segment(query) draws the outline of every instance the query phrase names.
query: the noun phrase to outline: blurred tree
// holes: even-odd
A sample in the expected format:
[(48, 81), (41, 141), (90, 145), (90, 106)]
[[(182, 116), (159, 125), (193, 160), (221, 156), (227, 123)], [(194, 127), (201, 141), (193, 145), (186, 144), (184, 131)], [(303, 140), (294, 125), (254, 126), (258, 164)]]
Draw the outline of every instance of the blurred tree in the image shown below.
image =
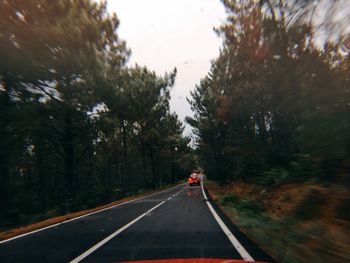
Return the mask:
[[(76, 1), (51, 0), (15, 1), (0, 1), (0, 105), (0, 170), (1, 226), (8, 226), (29, 221), (37, 214), (58, 213), (93, 206), (145, 188), (171, 182), (177, 175), (173, 164), (177, 162), (179, 167), (187, 172), (192, 164), (188, 162), (184, 165), (177, 161), (181, 154), (191, 154), (188, 139), (182, 136), (183, 128), (177, 117), (169, 112), (170, 89), (174, 83), (176, 71), (161, 77), (145, 68), (138, 66), (127, 68), (125, 64), (130, 54), (124, 41), (120, 40), (116, 32), (119, 22), (116, 15), (107, 13), (106, 4), (88, 0)], [(170, 146), (178, 148), (177, 155), (170, 153)]]
[(218, 58), (213, 61), (211, 70), (191, 94), (190, 102), (195, 115), (186, 121), (195, 128), (198, 150), (203, 165), (211, 177), (222, 182), (239, 178), (250, 180), (262, 175), (264, 171), (276, 166), (286, 166), (298, 154), (311, 155), (314, 160), (345, 160), (348, 153), (347, 147), (349, 123), (347, 115), (347, 103), (344, 99), (347, 95), (348, 78), (344, 76), (350, 71), (345, 65), (348, 60), (348, 53), (345, 53), (341, 43), (328, 42), (323, 50), (315, 45), (313, 19), (314, 6), (309, 1), (239, 1), (223, 0), (228, 15), (227, 20), (216, 32), (223, 37), (223, 46)]

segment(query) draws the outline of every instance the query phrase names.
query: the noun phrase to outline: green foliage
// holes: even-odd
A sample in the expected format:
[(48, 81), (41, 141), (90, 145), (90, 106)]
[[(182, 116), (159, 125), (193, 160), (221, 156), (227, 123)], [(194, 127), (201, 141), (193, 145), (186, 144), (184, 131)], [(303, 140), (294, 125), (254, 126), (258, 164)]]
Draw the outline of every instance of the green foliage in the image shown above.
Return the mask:
[(193, 150), (189, 147), (190, 139), (182, 135), (184, 128), (176, 114), (169, 112), (170, 91), (176, 78), (176, 69), (161, 76), (143, 66), (129, 67), (125, 65), (130, 53), (124, 41), (119, 38), (117, 31), (119, 23), (116, 14), (108, 14), (106, 3), (89, 0), (71, 1), (32, 0), (28, 1), (0, 1), (0, 182), (0, 210), (5, 212), (0, 214), (0, 224), (8, 227), (37, 219), (53, 210), (63, 213), (91, 207), (135, 193), (140, 189), (155, 188), (161, 185), (174, 183), (188, 174), (194, 166)]
[(236, 208), (240, 210), (245, 211), (251, 213), (258, 213), (262, 211), (262, 208), (257, 201), (249, 199), (242, 199), (239, 203)]
[(305, 180), (314, 178), (319, 177), (320, 173), (320, 171), (316, 164), (311, 158), (312, 157), (308, 154), (298, 154), (294, 155), (294, 160), (289, 163), (289, 167), (288, 168), (293, 177), (297, 180)]
[(246, 213), (258, 213), (262, 211), (263, 210), (260, 204), (255, 201), (250, 199), (240, 198), (231, 192), (230, 194), (226, 194), (221, 200), (220, 203), (225, 206), (228, 206)]
[(262, 185), (267, 186), (271, 186), (284, 182), (288, 181), (289, 178), (290, 180), (290, 175), (287, 170), (286, 170), (282, 168), (275, 168), (263, 173), (263, 175), (261, 177), (257, 178), (257, 182)]
[[(227, 21), (215, 31), (223, 38), (223, 45), (220, 54), (212, 63), (210, 72), (204, 77), (191, 94), (190, 103), (195, 114), (193, 118), (187, 118), (187, 122), (194, 128), (200, 165), (204, 167), (206, 172), (211, 179), (224, 182), (240, 179), (259, 182), (265, 185), (273, 185), (281, 182), (310, 180), (323, 174), (330, 176), (328, 172), (318, 170), (330, 160), (347, 160), (349, 155), (350, 129), (349, 114), (349, 88), (350, 83), (349, 50), (342, 49), (341, 42), (326, 43), (323, 49), (315, 45), (313, 28), (303, 19), (296, 19), (306, 10), (296, 2), (281, 1), (279, 5), (273, 1), (238, 1), (229, 0), (223, 1), (228, 15)], [(295, 18), (292, 23), (286, 16), (295, 12)], [(318, 160), (319, 164), (315, 165), (314, 160)]]
[(282, 183), (293, 182), (297, 182), (308, 181), (319, 177), (320, 173), (319, 169), (310, 157), (310, 155), (302, 154), (294, 155), (294, 160), (289, 163), (285, 168), (273, 168), (268, 171), (264, 172), (263, 175), (257, 178), (256, 181), (258, 183), (265, 186), (273, 186)]
[(220, 203), (225, 206), (228, 205), (232, 205), (236, 204), (239, 200), (239, 197), (232, 193), (228, 194), (226, 194), (222, 199)]

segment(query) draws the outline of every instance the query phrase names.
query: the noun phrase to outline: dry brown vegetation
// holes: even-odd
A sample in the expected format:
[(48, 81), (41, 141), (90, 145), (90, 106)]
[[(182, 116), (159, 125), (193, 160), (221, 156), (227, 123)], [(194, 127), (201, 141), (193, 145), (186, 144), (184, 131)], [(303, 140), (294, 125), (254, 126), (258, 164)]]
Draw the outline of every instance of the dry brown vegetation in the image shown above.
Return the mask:
[[(310, 183), (298, 184), (284, 184), (270, 188), (266, 188), (241, 182), (237, 182), (222, 186), (210, 181), (206, 185), (210, 194), (228, 216), (250, 237), (266, 250), (279, 262), (350, 262), (350, 253), (349, 249), (350, 239), (350, 218), (349, 213), (350, 201), (350, 194), (347, 188), (337, 184), (326, 186)], [(248, 200), (255, 203), (262, 209), (258, 211), (249, 211), (249, 207), (241, 205), (242, 200)], [(237, 197), (239, 201), (223, 202), (223, 200), (235, 200)]]

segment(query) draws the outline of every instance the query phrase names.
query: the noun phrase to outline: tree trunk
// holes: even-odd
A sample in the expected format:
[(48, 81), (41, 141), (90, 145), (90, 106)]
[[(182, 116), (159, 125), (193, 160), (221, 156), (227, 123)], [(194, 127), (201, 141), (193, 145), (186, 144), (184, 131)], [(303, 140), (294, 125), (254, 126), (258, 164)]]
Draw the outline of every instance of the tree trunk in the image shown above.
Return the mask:
[(74, 137), (72, 129), (72, 120), (71, 113), (67, 110), (65, 117), (65, 122), (64, 143), (63, 141), (64, 147), (64, 169), (65, 181), (66, 201), (70, 200), (69, 199), (74, 197), (75, 186), (74, 169), (74, 148), (73, 143)]
[(175, 158), (174, 150), (172, 148), (171, 151), (171, 175), (172, 183), (175, 184), (175, 162), (174, 158)]
[(146, 153), (145, 142), (142, 134), (141, 136), (140, 142), (141, 144), (142, 162), (142, 186), (145, 186), (147, 184), (146, 171), (147, 168), (146, 163)]
[(127, 184), (125, 183), (125, 179), (126, 179), (128, 174), (127, 169), (128, 160), (127, 151), (126, 133), (124, 120), (121, 120), (120, 124), (121, 126), (122, 132), (123, 150), (123, 160), (121, 168), (121, 183), (123, 191), (126, 190)]
[(10, 100), (9, 91), (10, 83), (9, 79), (5, 77), (3, 80), (4, 86), (4, 90), (2, 93), (0, 90), (0, 201), (0, 208), (1, 214), (5, 216), (7, 214), (9, 206), (9, 172), (10, 174), (9, 166), (10, 158), (9, 149), (9, 136), (8, 131), (9, 121), (9, 112), (11, 104)]
[(39, 180), (38, 185), (39, 192), (38, 195), (40, 199), (41, 205), (41, 210), (44, 215), (46, 212), (46, 205), (47, 207), (46, 200), (47, 196), (46, 195), (47, 189), (45, 173), (44, 169), (45, 169), (44, 161), (44, 157), (45, 157), (43, 143), (45, 142), (39, 141), (35, 144), (36, 150), (36, 159), (38, 175)]
[(113, 143), (114, 153), (114, 179), (116, 183), (120, 188), (121, 184), (121, 180), (119, 170), (119, 159), (117, 147), (118, 147), (116, 139)]
[(152, 180), (153, 188), (156, 189), (157, 185), (157, 180), (156, 169), (156, 165), (153, 152), (153, 150), (150, 146), (150, 156), (151, 160), (152, 174)]

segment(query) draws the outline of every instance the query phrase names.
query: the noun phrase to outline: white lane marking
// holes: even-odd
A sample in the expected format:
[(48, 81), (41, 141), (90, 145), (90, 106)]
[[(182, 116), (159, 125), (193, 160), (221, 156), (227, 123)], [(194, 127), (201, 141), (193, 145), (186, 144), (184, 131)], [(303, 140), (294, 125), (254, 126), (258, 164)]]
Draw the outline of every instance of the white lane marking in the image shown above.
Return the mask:
[[(134, 224), (145, 216), (148, 215), (154, 210), (162, 205), (167, 201), (165, 200), (160, 203), (149, 210), (145, 212), (119, 229), (114, 232), (108, 236), (104, 239), (99, 242), (89, 249), (82, 254), (77, 257), (71, 261), (69, 262), (72, 263), (77, 263), (79, 262), (91, 254), (109, 241), (115, 237), (123, 231), (129, 227)], [(184, 190), (185, 188), (181, 190), (178, 193)]]
[(216, 212), (208, 200), (203, 187), (204, 183), (204, 181), (202, 178), (201, 186), (203, 195), (210, 210), (219, 225), (230, 241), (234, 247), (238, 252), (244, 260), (251, 262), (252, 262), (256, 261), (253, 258), (245, 249), (237, 239), (228, 228)]
[(69, 262), (71, 263), (75, 263), (79, 262), (88, 256), (102, 246), (119, 234), (126, 229), (135, 223), (154, 210), (166, 202), (164, 201), (162, 201), (162, 202), (155, 206), (151, 209), (144, 213), (139, 216), (125, 225), (121, 228), (117, 230), (110, 235), (105, 238), (95, 245), (71, 261)]
[(131, 200), (112, 206), (99, 210), (86, 214), (61, 222), (45, 227), (35, 230), (7, 239), (0, 241), (0, 244), (2, 244), (19, 238), (36, 233), (44, 230), (62, 225), (72, 221), (76, 220), (95, 214), (111, 209), (116, 207), (121, 206), (125, 204), (144, 199), (152, 196), (158, 194), (162, 193), (179, 186), (184, 185), (182, 184), (169, 188), (164, 190), (163, 191), (154, 193), (150, 195), (138, 198)]

